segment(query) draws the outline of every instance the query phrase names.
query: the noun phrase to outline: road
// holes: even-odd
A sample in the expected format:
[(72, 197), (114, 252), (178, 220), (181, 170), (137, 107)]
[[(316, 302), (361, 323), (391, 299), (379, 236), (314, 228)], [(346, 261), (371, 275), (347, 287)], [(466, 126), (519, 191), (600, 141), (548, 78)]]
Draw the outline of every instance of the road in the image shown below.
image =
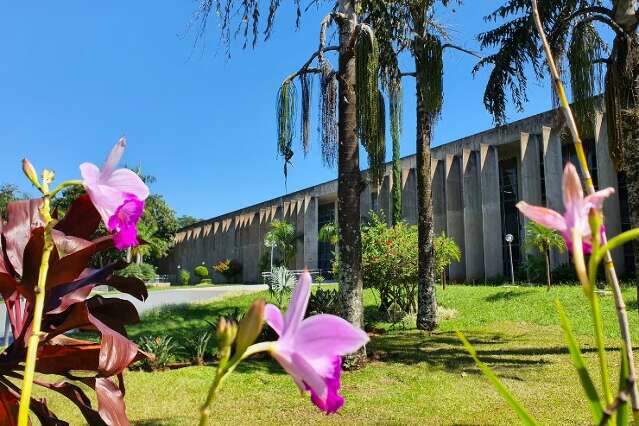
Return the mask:
[(104, 294), (105, 297), (117, 297), (131, 301), (140, 313), (162, 306), (196, 302), (218, 300), (225, 297), (241, 294), (247, 294), (262, 291), (267, 289), (267, 285), (230, 285), (226, 286), (197, 288), (191, 288), (150, 291), (147, 299), (143, 302), (127, 294), (115, 293)]
[[(105, 297), (117, 297), (131, 301), (140, 313), (162, 306), (207, 301), (218, 300), (225, 297), (242, 294), (248, 294), (268, 289), (266, 285), (229, 285), (227, 286), (196, 288), (181, 288), (151, 291), (149, 293), (149, 297), (143, 302), (127, 294), (117, 293), (109, 293), (101, 294)], [(6, 313), (5, 306), (2, 302), (0, 305), (0, 341), (4, 342), (4, 336)]]

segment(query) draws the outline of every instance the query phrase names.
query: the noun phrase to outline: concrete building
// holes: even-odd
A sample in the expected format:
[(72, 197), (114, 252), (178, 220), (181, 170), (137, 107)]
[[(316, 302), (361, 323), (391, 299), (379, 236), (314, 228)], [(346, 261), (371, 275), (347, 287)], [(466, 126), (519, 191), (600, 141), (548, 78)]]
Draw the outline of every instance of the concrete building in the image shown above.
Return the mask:
[[(515, 267), (525, 258), (527, 250), (522, 243), (524, 239), (524, 219), (514, 206), (519, 200), (563, 211), (561, 184), (563, 166), (567, 160), (577, 164), (573, 146), (565, 134), (562, 115), (557, 110), (543, 113), (436, 147), (432, 151), (433, 217), (436, 234), (444, 232), (455, 240), (462, 248), (462, 261), (451, 266), (449, 272), (450, 280), (482, 283), (509, 275), (508, 251), (503, 237), (509, 233), (514, 235), (513, 252)], [(211, 265), (222, 259), (236, 259), (243, 265), (242, 278), (246, 283), (260, 281), (259, 261), (270, 252), (262, 243), (272, 220), (278, 218), (292, 223), (299, 235), (295, 268), (330, 270), (332, 247), (318, 241), (318, 232), (321, 226), (336, 218), (337, 181), (333, 180), (198, 223), (181, 230), (176, 236), (176, 245), (162, 264), (163, 273), (175, 274), (180, 267), (190, 271), (199, 264)], [(614, 235), (628, 228), (629, 224), (624, 175), (616, 172), (608, 154), (608, 143), (603, 113), (597, 113), (594, 137), (584, 141), (591, 170), (597, 188), (611, 186), (617, 191), (605, 204), (606, 226), (609, 234)], [(390, 192), (394, 185), (402, 185), (402, 214), (409, 224), (417, 222), (416, 156), (402, 158), (401, 182), (393, 182), (390, 163), (387, 169), (377, 202), (374, 207), (369, 186), (361, 194), (361, 215), (364, 219), (373, 207), (380, 208), (390, 219), (392, 206)], [(633, 264), (631, 251), (619, 249), (613, 255), (619, 272), (630, 272)], [(569, 261), (567, 255), (554, 254), (552, 259), (553, 268)]]

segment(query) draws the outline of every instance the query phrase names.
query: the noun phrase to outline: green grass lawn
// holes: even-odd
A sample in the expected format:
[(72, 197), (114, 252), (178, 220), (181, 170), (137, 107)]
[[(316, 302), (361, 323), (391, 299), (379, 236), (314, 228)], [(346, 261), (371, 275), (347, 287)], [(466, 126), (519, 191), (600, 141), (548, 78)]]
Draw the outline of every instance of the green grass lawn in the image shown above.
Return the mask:
[[(436, 332), (430, 334), (377, 323), (375, 328), (386, 328), (386, 332), (371, 336), (368, 352), (370, 361), (363, 369), (343, 374), (343, 388), (346, 404), (341, 412), (332, 416), (325, 416), (312, 406), (306, 397), (302, 397), (290, 378), (275, 363), (264, 360), (247, 360), (228, 380), (213, 407), (212, 424), (429, 424), (517, 424), (517, 418), (478, 370), (455, 336), (454, 330), (461, 330), (476, 347), (480, 358), (489, 365), (538, 420), (545, 424), (586, 424), (591, 422), (590, 413), (567, 353), (552, 302), (559, 297), (568, 312), (594, 377), (597, 371), (588, 307), (579, 287), (555, 287), (548, 293), (545, 288), (517, 287), (450, 286), (444, 291), (438, 290), (437, 295), (440, 305), (458, 312), (453, 318), (443, 321)], [(126, 373), (128, 414), (133, 423), (140, 425), (173, 425), (194, 424), (213, 375), (213, 367), (189, 367), (170, 371), (150, 373), (134, 371)], [(246, 308), (259, 294), (233, 298), (214, 303), (189, 305), (150, 312), (130, 333), (133, 338), (149, 335), (169, 334), (179, 340), (210, 327), (209, 322), (237, 307)], [(606, 296), (602, 300), (611, 372), (618, 366), (617, 330), (612, 297)], [(46, 393), (54, 412), (76, 425), (80, 416), (68, 402), (54, 395)], [(633, 288), (624, 291), (636, 343), (639, 334), (636, 296)], [(375, 296), (368, 291), (365, 298), (367, 322), (375, 319)]]

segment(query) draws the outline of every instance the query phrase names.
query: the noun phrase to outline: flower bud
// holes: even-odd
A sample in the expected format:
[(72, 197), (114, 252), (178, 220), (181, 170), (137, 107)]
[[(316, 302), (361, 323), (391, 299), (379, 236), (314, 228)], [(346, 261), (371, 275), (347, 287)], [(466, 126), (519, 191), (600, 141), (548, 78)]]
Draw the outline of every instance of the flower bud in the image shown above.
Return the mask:
[(259, 299), (253, 303), (240, 322), (236, 342), (236, 353), (240, 354), (244, 353), (249, 346), (254, 343), (261, 332), (264, 320), (265, 300)]
[(55, 177), (55, 173), (53, 171), (46, 169), (45, 169), (42, 174), (43, 183), (47, 185), (53, 182), (53, 181)]
[(218, 347), (222, 352), (222, 349), (230, 347), (234, 341), (237, 334), (237, 326), (234, 322), (226, 320), (223, 316), (219, 321), (217, 327)]
[(38, 181), (37, 173), (34, 167), (27, 159), (23, 159), (22, 166), (23, 171), (26, 176), (33, 185), (39, 188), (40, 186), (39, 179)]

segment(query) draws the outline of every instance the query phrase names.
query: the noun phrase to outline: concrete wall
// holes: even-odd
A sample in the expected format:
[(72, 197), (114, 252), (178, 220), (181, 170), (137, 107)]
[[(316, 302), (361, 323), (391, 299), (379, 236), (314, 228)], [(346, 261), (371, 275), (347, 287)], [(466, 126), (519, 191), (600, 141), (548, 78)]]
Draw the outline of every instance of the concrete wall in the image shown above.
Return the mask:
[[(563, 208), (560, 185), (563, 167), (561, 133), (565, 130), (561, 114), (557, 111), (551, 111), (470, 136), (432, 149), (431, 171), (434, 231), (437, 236), (444, 232), (458, 243), (462, 251), (462, 262), (451, 265), (449, 273), (451, 280), (477, 282), (489, 281), (503, 274), (503, 242), (499, 160), (500, 152), (517, 157), (520, 197), (531, 204), (541, 204), (543, 190), (547, 206), (561, 212)], [(209, 266), (225, 258), (239, 260), (243, 266), (242, 281), (259, 282), (259, 259), (267, 250), (262, 243), (273, 218), (286, 219), (294, 225), (299, 236), (295, 261), (290, 267), (316, 269), (318, 260), (318, 205), (335, 201), (338, 182), (331, 181), (192, 225), (176, 235), (176, 245), (160, 267), (163, 273), (176, 274), (180, 267), (190, 271), (203, 262)], [(391, 164), (387, 165), (384, 179), (377, 196), (379, 209), (383, 210), (390, 224), (392, 216), (392, 185), (402, 185), (402, 215), (409, 224), (417, 224), (417, 184), (414, 155), (402, 159), (401, 182), (393, 182)], [(617, 175), (608, 155), (608, 144), (603, 113), (598, 113), (596, 121), (595, 150), (599, 185), (618, 187)], [(614, 235), (621, 230), (618, 195), (605, 203), (606, 224), (609, 234)], [(372, 188), (367, 185), (362, 192), (360, 214), (364, 220), (372, 208)], [(553, 267), (568, 261), (567, 255), (552, 254)], [(619, 272), (623, 272), (623, 255), (619, 251), (613, 255)], [(362, 178), (368, 179), (365, 171)]]

